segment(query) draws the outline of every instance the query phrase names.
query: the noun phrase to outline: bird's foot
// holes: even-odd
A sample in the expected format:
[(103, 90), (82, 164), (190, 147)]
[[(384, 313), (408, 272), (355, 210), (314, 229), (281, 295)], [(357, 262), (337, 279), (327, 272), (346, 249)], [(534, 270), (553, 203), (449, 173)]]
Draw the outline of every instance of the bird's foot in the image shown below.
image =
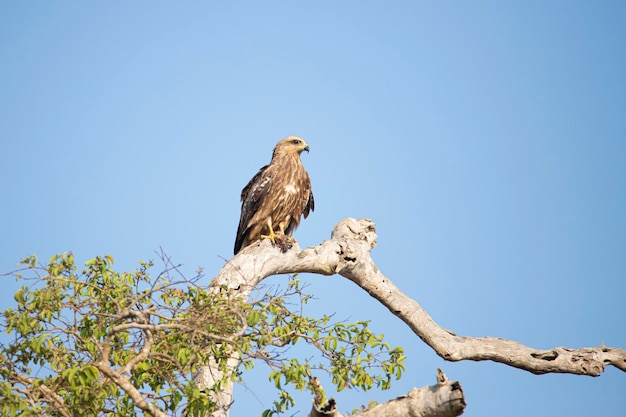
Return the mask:
[(274, 247), (274, 244), (275, 246), (277, 240), (279, 237), (270, 227), (269, 234), (267, 235), (261, 235), (260, 238), (263, 239), (269, 239)]
[(277, 233), (270, 229), (269, 235), (261, 235), (260, 237), (263, 239), (269, 239), (273, 246), (277, 246), (282, 250), (280, 251), (284, 253), (291, 249), (296, 241), (293, 237), (286, 236), (284, 232), (280, 231)]

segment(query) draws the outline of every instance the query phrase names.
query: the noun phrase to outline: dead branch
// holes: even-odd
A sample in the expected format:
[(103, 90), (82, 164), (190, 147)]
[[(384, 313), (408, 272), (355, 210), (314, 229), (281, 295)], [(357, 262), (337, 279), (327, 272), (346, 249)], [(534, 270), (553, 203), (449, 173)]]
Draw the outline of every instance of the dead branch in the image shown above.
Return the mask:
[(598, 376), (608, 364), (626, 372), (626, 349), (601, 347), (572, 349), (564, 347), (542, 350), (532, 348), (515, 341), (492, 337), (470, 337), (458, 336), (438, 325), (419, 304), (401, 291), (376, 266), (370, 255), (370, 251), (376, 244), (375, 224), (371, 220), (347, 218), (336, 225), (330, 239), (317, 246), (302, 250), (297, 245), (284, 254), (268, 241), (262, 240), (246, 248), (228, 262), (212, 282), (211, 286), (224, 286), (237, 290), (242, 297), (247, 298), (254, 287), (265, 278), (272, 275), (308, 272), (325, 275), (338, 274), (354, 282), (389, 309), (395, 315), (405, 322), (414, 333), (434, 350), (442, 358), (449, 361), (471, 360), (476, 361), (490, 360), (528, 371), (535, 374), (558, 373)]
[[(422, 417), (455, 417), (462, 414), (466, 405), (462, 389), (460, 383), (456, 381), (449, 381), (442, 370), (438, 369), (436, 385), (413, 389), (408, 394), (374, 406), (370, 408), (363, 406), (358, 416), (363, 417), (403, 417), (407, 416)], [(346, 416), (337, 411), (335, 400), (331, 398), (326, 404), (319, 404), (314, 398), (312, 410), (308, 417), (342, 417)]]

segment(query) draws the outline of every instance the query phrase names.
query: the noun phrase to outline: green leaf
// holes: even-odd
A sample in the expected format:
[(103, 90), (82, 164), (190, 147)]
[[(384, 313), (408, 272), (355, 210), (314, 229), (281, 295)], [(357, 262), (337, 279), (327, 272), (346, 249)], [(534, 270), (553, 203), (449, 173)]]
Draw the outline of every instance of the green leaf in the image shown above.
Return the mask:
[(249, 326), (254, 326), (260, 321), (261, 317), (260, 313), (255, 310), (251, 310), (248, 314), (246, 318), (247, 324)]
[(274, 371), (270, 373), (269, 379), (274, 382), (275, 387), (278, 389), (282, 388), (281, 387), (281, 381), (282, 373), (279, 371)]

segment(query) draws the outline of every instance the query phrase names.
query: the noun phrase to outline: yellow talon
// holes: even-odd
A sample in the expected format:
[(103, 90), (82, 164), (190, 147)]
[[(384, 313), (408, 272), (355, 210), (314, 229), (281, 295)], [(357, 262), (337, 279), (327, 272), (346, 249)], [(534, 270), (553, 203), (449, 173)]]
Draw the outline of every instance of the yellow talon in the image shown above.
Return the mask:
[(278, 244), (282, 252), (286, 252), (287, 250), (291, 248), (296, 241), (293, 237), (289, 237), (285, 235), (283, 223), (279, 223), (279, 232), (278, 234), (274, 232), (271, 219), (267, 219), (267, 224), (269, 232), (267, 235), (261, 235), (260, 237), (263, 239), (270, 239), (273, 245)]
[(275, 244), (276, 239), (277, 235), (270, 229), (270, 231), (269, 235), (261, 235), (260, 237), (263, 239), (271, 239), (269, 240), (273, 243), (271, 244)]
[(272, 222), (270, 217), (267, 221), (267, 225), (269, 230), (269, 234), (267, 235), (263, 235), (263, 233), (260, 237), (263, 239), (271, 239), (269, 240), (273, 243), (271, 244), (275, 244), (277, 236), (274, 232), (272, 226)]

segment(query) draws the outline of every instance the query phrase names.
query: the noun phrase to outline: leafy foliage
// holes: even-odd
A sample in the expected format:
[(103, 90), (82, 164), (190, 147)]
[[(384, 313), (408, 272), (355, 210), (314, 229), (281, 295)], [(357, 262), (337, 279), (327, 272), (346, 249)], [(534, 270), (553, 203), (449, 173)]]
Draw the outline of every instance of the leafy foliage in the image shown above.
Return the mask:
[[(79, 273), (71, 252), (53, 256), (45, 267), (33, 256), (22, 260), (23, 269), (12, 274), (26, 283), (15, 294), (16, 306), (0, 313), (0, 329), (12, 336), (11, 342), (0, 345), (0, 414), (4, 416), (93, 416), (180, 415), (184, 409), (188, 415), (205, 415), (214, 409), (213, 394), (261, 361), (271, 366), (270, 380), (279, 391), (273, 409), (263, 412), (267, 416), (279, 413), (294, 405), (294, 400), (287, 389), (309, 390), (315, 395), (321, 395), (311, 376), (311, 372), (326, 371), (339, 391), (348, 388), (370, 389), (375, 386), (386, 390), (393, 378), (399, 378), (404, 370), (402, 348), (389, 348), (381, 335), (372, 334), (366, 322), (330, 324), (331, 317), (312, 318), (288, 309), (294, 299), (302, 306), (312, 298), (303, 293), (299, 279), (290, 279), (286, 289), (278, 293), (265, 293), (253, 301), (242, 301), (233, 290), (200, 286), (201, 272), (188, 280), (164, 256), (165, 270), (155, 276), (149, 274), (154, 262), (139, 262), (138, 270), (120, 273), (112, 270), (114, 259), (108, 255), (90, 259)], [(193, 375), (210, 360), (222, 370), (222, 379), (202, 391), (194, 382)], [(303, 341), (319, 352), (320, 363), (287, 357), (287, 348)], [(232, 370), (228, 361), (234, 357), (238, 359), (238, 367)]]

